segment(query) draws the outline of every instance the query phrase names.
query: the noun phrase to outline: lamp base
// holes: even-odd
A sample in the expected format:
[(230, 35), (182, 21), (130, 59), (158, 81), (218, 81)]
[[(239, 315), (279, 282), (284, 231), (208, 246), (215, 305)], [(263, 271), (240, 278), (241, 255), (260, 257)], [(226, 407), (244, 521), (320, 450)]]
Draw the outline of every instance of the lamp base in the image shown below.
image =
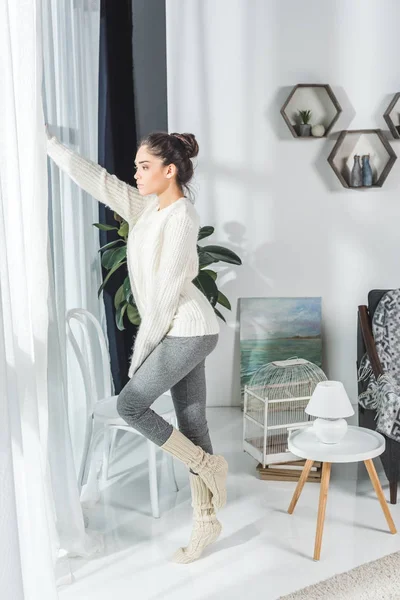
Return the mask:
[(314, 422), (313, 427), (317, 438), (322, 442), (326, 444), (335, 444), (341, 441), (346, 434), (348, 425), (346, 420), (342, 418), (338, 419), (331, 419), (317, 418)]

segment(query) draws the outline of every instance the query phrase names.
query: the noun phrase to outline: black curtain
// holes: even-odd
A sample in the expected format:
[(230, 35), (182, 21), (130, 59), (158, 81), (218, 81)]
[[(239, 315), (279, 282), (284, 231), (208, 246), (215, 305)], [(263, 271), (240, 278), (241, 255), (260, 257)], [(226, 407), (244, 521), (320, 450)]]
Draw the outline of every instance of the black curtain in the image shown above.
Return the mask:
[[(137, 145), (137, 129), (135, 119), (135, 110), (133, 76), (132, 37), (132, 9), (131, 0), (101, 0), (99, 76), (98, 162), (110, 172), (129, 184), (134, 184), (134, 161)], [(128, 273), (124, 265), (112, 275), (103, 292), (106, 315), (112, 374), (115, 388), (115, 394), (119, 393), (128, 380), (129, 358), (137, 328), (125, 318), (125, 330), (121, 331), (117, 328), (115, 320), (114, 295)], [(99, 222), (112, 225), (118, 225), (113, 216), (113, 212), (103, 204), (99, 204)], [(100, 231), (100, 242), (101, 246), (119, 237), (115, 231)], [(103, 268), (103, 279), (108, 272)]]

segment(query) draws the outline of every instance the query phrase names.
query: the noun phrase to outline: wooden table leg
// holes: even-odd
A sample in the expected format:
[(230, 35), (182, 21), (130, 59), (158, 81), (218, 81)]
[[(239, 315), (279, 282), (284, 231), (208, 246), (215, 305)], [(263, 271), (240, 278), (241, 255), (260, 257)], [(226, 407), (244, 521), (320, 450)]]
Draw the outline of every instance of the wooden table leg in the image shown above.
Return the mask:
[(390, 530), (392, 534), (398, 533), (394, 523), (380, 483), (372, 458), (364, 461), (366, 467), (370, 478), (383, 511), (388, 524)]
[(314, 560), (316, 561), (320, 559), (321, 548), (323, 531), (325, 516), (327, 499), (330, 477), (331, 467), (331, 463), (324, 462), (322, 468), (322, 479), (320, 489), (319, 505), (317, 523), (317, 527), (314, 550)]
[(311, 468), (314, 462), (313, 460), (307, 460), (304, 466), (299, 480), (292, 498), (290, 505), (288, 509), (288, 514), (292, 514), (299, 498), (303, 489), (305, 483), (308, 477)]

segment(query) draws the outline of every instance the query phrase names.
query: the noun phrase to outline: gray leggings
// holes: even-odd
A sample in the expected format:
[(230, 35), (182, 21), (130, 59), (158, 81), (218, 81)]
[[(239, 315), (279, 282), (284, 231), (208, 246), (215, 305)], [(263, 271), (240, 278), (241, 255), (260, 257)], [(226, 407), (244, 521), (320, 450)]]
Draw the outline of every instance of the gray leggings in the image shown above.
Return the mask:
[(150, 408), (154, 401), (170, 389), (177, 418), (179, 430), (195, 444), (201, 446), (207, 453), (213, 453), (206, 417), (206, 397), (205, 358), (216, 348), (219, 333), (207, 335), (188, 337), (165, 336), (137, 370), (119, 394), (117, 404), (118, 413), (128, 424), (159, 446), (163, 445), (171, 435), (173, 426)]

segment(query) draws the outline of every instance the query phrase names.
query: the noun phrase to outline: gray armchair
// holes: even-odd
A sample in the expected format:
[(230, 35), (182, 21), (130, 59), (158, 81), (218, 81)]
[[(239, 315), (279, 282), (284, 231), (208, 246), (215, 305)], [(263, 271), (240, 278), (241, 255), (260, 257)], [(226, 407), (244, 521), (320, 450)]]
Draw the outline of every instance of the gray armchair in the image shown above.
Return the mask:
[[(371, 320), (378, 305), (382, 297), (388, 290), (371, 290), (368, 295), (368, 306), (358, 306), (358, 313), (357, 338), (357, 373), (359, 368), (362, 357), (367, 352), (376, 379), (383, 372), (376, 349), (372, 331)], [(383, 467), (390, 486), (390, 504), (397, 504), (397, 492), (399, 476), (400, 456), (400, 443), (384, 435), (386, 442), (386, 447), (384, 453), (380, 456)], [(376, 430), (376, 410), (372, 410), (366, 409), (359, 404), (358, 406), (359, 418), (359, 425), (372, 430)], [(359, 394), (365, 391), (368, 385), (368, 380), (358, 382), (358, 392)]]

